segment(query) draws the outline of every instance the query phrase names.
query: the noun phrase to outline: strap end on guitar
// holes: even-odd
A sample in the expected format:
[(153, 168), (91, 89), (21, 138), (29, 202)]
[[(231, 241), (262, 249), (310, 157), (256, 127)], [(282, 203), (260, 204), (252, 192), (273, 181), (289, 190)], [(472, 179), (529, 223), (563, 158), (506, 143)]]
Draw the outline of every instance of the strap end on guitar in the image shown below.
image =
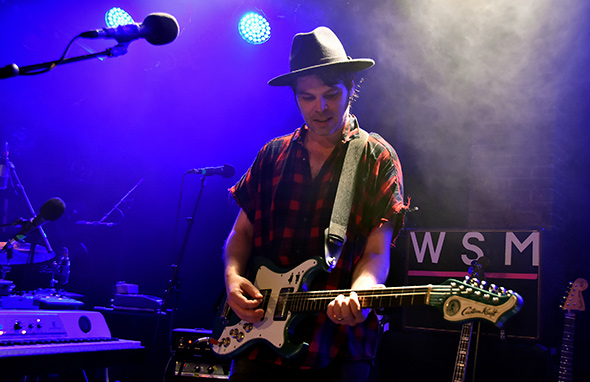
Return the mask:
[[(326, 228), (325, 233), (325, 261), (328, 266), (329, 270), (334, 269), (337, 263), (345, 243), (346, 239), (345, 230), (340, 232), (336, 233), (331, 233), (330, 228)], [(344, 235), (340, 233), (344, 231)]]

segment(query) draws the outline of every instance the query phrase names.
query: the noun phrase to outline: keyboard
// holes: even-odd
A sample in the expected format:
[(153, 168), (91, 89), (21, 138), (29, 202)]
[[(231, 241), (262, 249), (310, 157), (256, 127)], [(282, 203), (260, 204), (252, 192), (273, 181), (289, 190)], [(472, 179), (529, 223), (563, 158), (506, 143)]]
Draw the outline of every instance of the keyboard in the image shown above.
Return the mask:
[(112, 337), (104, 317), (100, 312), (88, 311), (10, 310), (0, 309), (0, 358), (5, 357), (54, 354), (100, 351), (142, 349), (141, 341), (125, 340)]

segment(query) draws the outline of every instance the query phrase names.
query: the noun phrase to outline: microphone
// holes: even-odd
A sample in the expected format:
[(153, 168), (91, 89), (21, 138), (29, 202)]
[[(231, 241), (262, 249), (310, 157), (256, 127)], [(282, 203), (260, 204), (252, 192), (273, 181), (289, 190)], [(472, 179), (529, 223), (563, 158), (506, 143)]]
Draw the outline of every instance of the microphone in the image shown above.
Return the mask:
[(48, 221), (54, 221), (60, 218), (65, 211), (65, 203), (58, 197), (50, 199), (41, 206), (39, 214), (30, 221), (26, 221), (19, 232), (11, 239), (4, 246), (0, 252), (12, 249), (17, 242), (21, 242), (29, 235)]
[(235, 168), (228, 164), (223, 165), (225, 166), (213, 167), (208, 167), (192, 169), (187, 171), (187, 173), (192, 174), (200, 174), (204, 176), (220, 175), (224, 178), (229, 178), (233, 177), (235, 173)]
[(7, 190), (8, 183), (10, 176), (9, 153), (8, 146), (8, 142), (4, 142), (4, 148), (1, 161), (0, 162), (0, 190)]
[(126, 25), (121, 25), (117, 27), (99, 29), (81, 33), (79, 37), (90, 38), (114, 38), (120, 43), (128, 42), (140, 38), (145, 38), (150, 44), (157, 45), (162, 45), (167, 44), (175, 40), (179, 33), (179, 26), (177, 20), (171, 15), (164, 13), (152, 13), (145, 18), (142, 24), (135, 23)]

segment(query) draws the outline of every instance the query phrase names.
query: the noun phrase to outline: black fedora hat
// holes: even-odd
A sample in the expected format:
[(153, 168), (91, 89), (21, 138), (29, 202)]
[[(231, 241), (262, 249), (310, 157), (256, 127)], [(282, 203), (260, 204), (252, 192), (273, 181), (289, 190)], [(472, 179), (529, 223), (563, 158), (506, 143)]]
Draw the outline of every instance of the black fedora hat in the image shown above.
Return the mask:
[(351, 59), (346, 53), (342, 44), (333, 31), (326, 27), (319, 27), (308, 33), (299, 33), (294, 36), (292, 43), (290, 58), (290, 72), (271, 79), (268, 84), (272, 86), (290, 86), (296, 77), (308, 74), (307, 72), (315, 69), (332, 66), (342, 70), (356, 72), (369, 68), (375, 64), (373, 60), (368, 58), (358, 59)]

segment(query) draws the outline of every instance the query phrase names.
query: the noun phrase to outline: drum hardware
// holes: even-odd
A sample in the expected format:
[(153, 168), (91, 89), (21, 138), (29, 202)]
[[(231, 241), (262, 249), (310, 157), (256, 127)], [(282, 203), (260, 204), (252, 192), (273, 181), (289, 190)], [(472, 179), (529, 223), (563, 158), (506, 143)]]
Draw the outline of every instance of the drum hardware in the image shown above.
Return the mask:
[(39, 272), (44, 273), (49, 273), (53, 276), (50, 281), (50, 287), (53, 288), (58, 284), (63, 286), (69, 282), (70, 270), (71, 262), (69, 256), (69, 252), (68, 248), (64, 247), (63, 252), (60, 258), (56, 262), (55, 260), (49, 265), (42, 266)]
[[(0, 255), (0, 265), (14, 265), (29, 264), (47, 261), (54, 257), (55, 253), (49, 252), (46, 248), (36, 244), (24, 243), (20, 243), (16, 242), (11, 249), (3, 251)], [(4, 247), (8, 242), (0, 242), (0, 247)], [(12, 255), (9, 255), (11, 251)]]
[[(113, 226), (118, 225), (124, 217), (124, 212), (118, 207), (124, 202), (129, 201), (128, 196), (145, 180), (142, 178), (115, 204), (112, 209), (105, 214), (100, 220), (96, 221), (92, 221), (80, 220), (76, 222), (76, 224), (85, 225), (102, 225), (110, 227)], [(119, 222), (109, 222), (105, 220), (116, 210), (121, 216)]]
[[(16, 193), (21, 195), (25, 201), (31, 215), (37, 218), (42, 218), (44, 214), (37, 215), (24, 188), (16, 171), (16, 166), (8, 159), (8, 142), (5, 142), (4, 158), (3, 159), (8, 170), (6, 173), (6, 184), (8, 189), (8, 184), (12, 185), (13, 188)], [(14, 264), (19, 264), (11, 260), (11, 256), (15, 254), (12, 246), (17, 247), (16, 243), (11, 243), (12, 245), (7, 248), (7, 243), (5, 242), (2, 247), (2, 257), (0, 257), (0, 264), (5, 265)], [(33, 229), (41, 235), (42, 241), (47, 253), (52, 255), (53, 251), (46, 234), (41, 226), (44, 222), (40, 219), (38, 226)], [(20, 252), (28, 252), (34, 255), (37, 247), (28, 248), (24, 248), (19, 251), (17, 248), (17, 255)], [(48, 201), (44, 205), (50, 209), (50, 216), (57, 212), (54, 208), (55, 204), (48, 205)], [(62, 210), (59, 215), (52, 216), (46, 220), (56, 220), (63, 212)], [(27, 224), (30, 224), (29, 220), (21, 219), (23, 227)], [(35, 262), (34, 256), (30, 257), (30, 262)], [(23, 240), (17, 238), (19, 243)], [(63, 207), (65, 210), (65, 205)]]

